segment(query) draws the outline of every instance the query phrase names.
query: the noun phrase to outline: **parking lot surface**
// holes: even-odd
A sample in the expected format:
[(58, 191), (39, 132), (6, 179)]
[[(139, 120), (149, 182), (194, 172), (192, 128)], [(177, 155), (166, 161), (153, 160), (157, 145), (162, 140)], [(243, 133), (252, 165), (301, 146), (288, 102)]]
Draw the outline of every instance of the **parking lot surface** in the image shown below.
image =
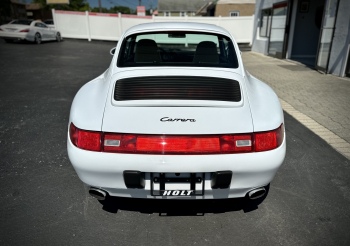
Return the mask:
[[(297, 65), (290, 61), (278, 59), (251, 52), (243, 52), (243, 59), (245, 63), (245, 67), (256, 77), (265, 82), (272, 87), (280, 98), (289, 104), (301, 113), (315, 121), (316, 125), (320, 124), (319, 129), (314, 129), (316, 133), (324, 138), (329, 143), (341, 153), (350, 160), (350, 108), (347, 106), (350, 105), (350, 79), (337, 77), (332, 75), (324, 75), (313, 69), (305, 66)], [(334, 134), (340, 138), (334, 138)]]
[(254, 202), (249, 202), (243, 199), (192, 201), (180, 201), (115, 198), (100, 202), (88, 195), (88, 188), (78, 178), (68, 159), (66, 145), (69, 111), (74, 95), (82, 85), (104, 72), (110, 64), (111, 58), (108, 51), (116, 44), (111, 42), (91, 42), (68, 40), (60, 43), (53, 42), (36, 45), (24, 43), (7, 44), (0, 40), (0, 219), (0, 245), (7, 245), (350, 245), (350, 165), (349, 160), (337, 152), (322, 139), (285, 112), (285, 119), (287, 142), (287, 157), (271, 184), (267, 198)]

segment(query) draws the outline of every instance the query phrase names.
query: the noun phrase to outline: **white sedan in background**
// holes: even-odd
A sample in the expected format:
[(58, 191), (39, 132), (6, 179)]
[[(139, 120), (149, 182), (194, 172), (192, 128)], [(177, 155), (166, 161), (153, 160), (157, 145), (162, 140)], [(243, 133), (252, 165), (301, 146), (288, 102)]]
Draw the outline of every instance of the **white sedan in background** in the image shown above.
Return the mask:
[(232, 35), (223, 28), (213, 25), (194, 23), (149, 23), (135, 26), (127, 30), (121, 37), (116, 48), (111, 50), (113, 57), (109, 68), (100, 76), (84, 85), (77, 93), (71, 107), (67, 136), (68, 156), (80, 179), (89, 186), (91, 195), (103, 201), (107, 195), (114, 196), (159, 199), (218, 199), (240, 197), (256, 199), (265, 195), (269, 184), (284, 161), (286, 150), (286, 144), (283, 111), (277, 95), (269, 86), (248, 73), (245, 69), (238, 46)]
[(14, 20), (7, 24), (0, 26), (0, 38), (2, 38), (8, 43), (12, 42), (16, 40), (25, 40), (33, 42), (39, 44), (43, 41), (50, 41), (55, 40), (59, 43), (62, 39), (61, 35), (59, 31), (53, 28), (48, 27), (47, 25), (40, 21), (24, 20)]

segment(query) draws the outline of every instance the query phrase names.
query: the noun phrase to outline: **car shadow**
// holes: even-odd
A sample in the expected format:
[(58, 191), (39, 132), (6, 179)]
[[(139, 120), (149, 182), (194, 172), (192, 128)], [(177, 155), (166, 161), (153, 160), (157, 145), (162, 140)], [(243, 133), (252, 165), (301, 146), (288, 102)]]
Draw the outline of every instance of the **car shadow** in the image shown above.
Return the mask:
[[(5, 40), (1, 40), (1, 43), (3, 43), (7, 45), (22, 45), (20, 44), (25, 45), (38, 45), (34, 42), (33, 42), (25, 40), (14, 40), (14, 41), (10, 43), (6, 43)], [(54, 43), (58, 41), (55, 40), (51, 40), (47, 41), (42, 41), (40, 45), (48, 44), (50, 43)], [(61, 40), (62, 43), (65, 40)]]
[(149, 199), (131, 198), (113, 197), (109, 196), (104, 200), (99, 202), (103, 205), (102, 210), (112, 213), (116, 213), (120, 210), (138, 212), (148, 214), (152, 214), (156, 213), (160, 216), (203, 216), (207, 213), (212, 213), (216, 214), (237, 211), (243, 210), (244, 214), (256, 210), (260, 204), (264, 201), (268, 194), (269, 190), (269, 185), (265, 187), (266, 193), (263, 197), (253, 200), (246, 198), (215, 199), (201, 200), (182, 200), (160, 199)]

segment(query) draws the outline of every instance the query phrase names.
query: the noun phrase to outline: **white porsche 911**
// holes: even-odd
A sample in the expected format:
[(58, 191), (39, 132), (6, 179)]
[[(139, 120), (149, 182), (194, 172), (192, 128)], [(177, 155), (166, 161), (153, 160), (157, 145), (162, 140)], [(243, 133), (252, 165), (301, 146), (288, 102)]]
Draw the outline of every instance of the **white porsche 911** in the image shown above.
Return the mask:
[(69, 121), (67, 146), (69, 158), (80, 179), (89, 186), (91, 195), (103, 201), (107, 195), (114, 196), (144, 198), (211, 199), (243, 197), (254, 199), (264, 195), (269, 184), (284, 160), (286, 152), (286, 145), (283, 113), (278, 97), (270, 87), (252, 76), (245, 70), (237, 43), (227, 31), (214, 25), (194, 23), (151, 23), (132, 27), (123, 34), (115, 49), (111, 50), (113, 57), (109, 68), (100, 76), (84, 85), (77, 93), (72, 104)]
[(59, 43), (62, 39), (60, 32), (54, 28), (48, 26), (40, 21), (24, 20), (14, 20), (7, 24), (0, 26), (0, 38), (2, 38), (8, 43), (12, 42), (16, 40), (25, 40), (33, 42), (39, 44), (43, 41), (48, 41), (55, 40)]

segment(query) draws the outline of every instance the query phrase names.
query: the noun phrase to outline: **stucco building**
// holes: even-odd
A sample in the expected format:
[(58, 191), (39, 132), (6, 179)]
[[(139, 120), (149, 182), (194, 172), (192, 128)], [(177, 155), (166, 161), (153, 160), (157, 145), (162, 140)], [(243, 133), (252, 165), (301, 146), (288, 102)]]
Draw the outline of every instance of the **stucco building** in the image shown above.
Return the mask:
[(158, 12), (158, 16), (195, 16), (195, 13), (204, 5), (210, 2), (213, 2), (213, 0), (175, 0), (158, 0), (158, 6), (157, 8)]
[(350, 66), (349, 62), (350, 42), (350, 0), (290, 0), (286, 1), (274, 0), (257, 0), (255, 7), (255, 20), (252, 47), (252, 51), (271, 56), (276, 58), (293, 60), (314, 68), (322, 72), (332, 74), (343, 77), (346, 76), (350, 77)]
[(251, 16), (254, 14), (255, 10), (255, 0), (218, 0), (216, 4), (215, 12), (215, 16), (220, 16), (224, 17), (231, 16)]

